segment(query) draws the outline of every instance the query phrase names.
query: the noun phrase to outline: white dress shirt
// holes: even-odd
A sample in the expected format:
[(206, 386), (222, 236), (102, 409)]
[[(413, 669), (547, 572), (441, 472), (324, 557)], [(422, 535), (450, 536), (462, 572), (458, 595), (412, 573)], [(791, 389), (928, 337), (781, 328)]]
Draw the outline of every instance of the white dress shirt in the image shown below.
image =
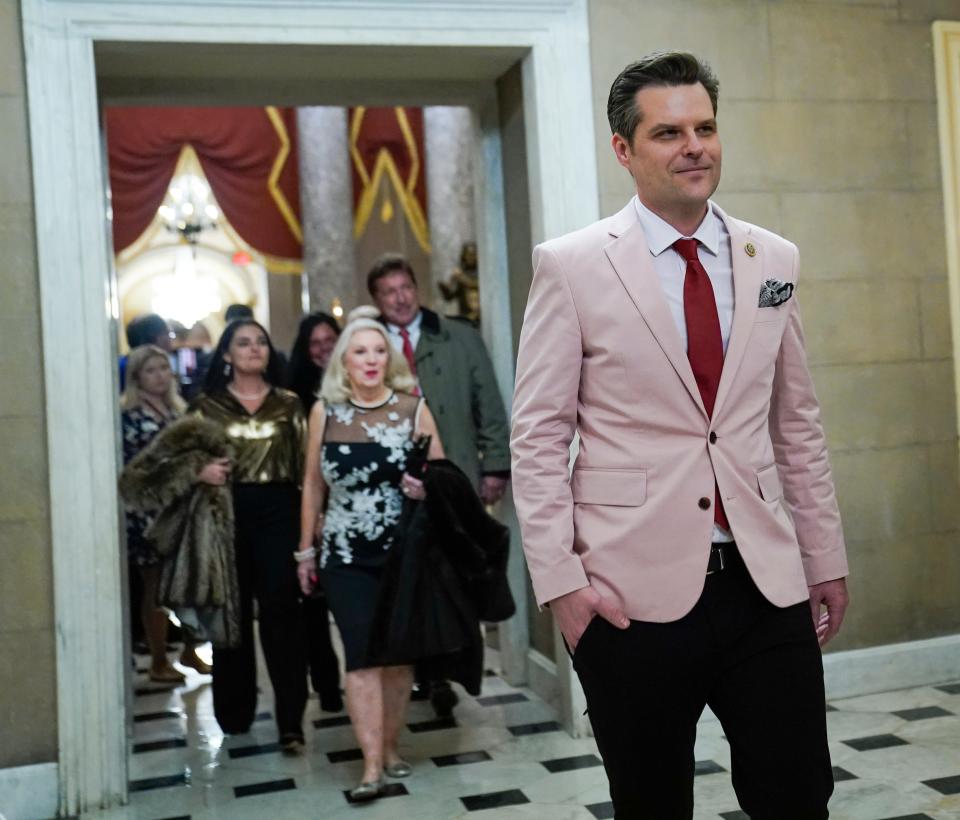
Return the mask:
[[(730, 237), (725, 225), (715, 211), (712, 203), (708, 203), (708, 211), (698, 228), (690, 237), (686, 237), (640, 202), (639, 197), (634, 196), (634, 201), (656, 273), (666, 301), (674, 320), (685, 350), (687, 349), (687, 334), (684, 309), (683, 290), (686, 271), (686, 261), (672, 246), (677, 239), (690, 238), (698, 240), (698, 256), (710, 279), (717, 305), (724, 355), (728, 346), (734, 311), (734, 288)], [(712, 539), (715, 543), (733, 541), (732, 535), (715, 524)]]
[[(415, 352), (419, 340), (422, 321), (422, 311), (418, 311), (415, 317), (406, 327), (410, 340), (412, 346)], [(387, 321), (386, 325), (391, 343), (398, 352), (402, 353), (403, 349), (403, 340), (401, 334), (401, 327)]]

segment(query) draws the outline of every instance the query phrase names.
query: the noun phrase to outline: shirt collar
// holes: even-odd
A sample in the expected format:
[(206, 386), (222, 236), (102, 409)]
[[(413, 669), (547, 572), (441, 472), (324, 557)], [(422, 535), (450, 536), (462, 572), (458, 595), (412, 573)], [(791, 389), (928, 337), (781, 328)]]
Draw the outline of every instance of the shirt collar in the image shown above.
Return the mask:
[[(413, 334), (419, 330), (423, 317), (423, 313), (421, 309), (417, 313), (414, 319), (405, 327), (409, 334)], [(400, 336), (402, 328), (398, 325), (388, 322), (387, 325), (389, 332)]]
[[(643, 205), (638, 196), (633, 196), (638, 217), (645, 235), (646, 241), (652, 255), (657, 257), (665, 250), (673, 245), (675, 241), (685, 237), (671, 225)], [(697, 239), (714, 257), (719, 253), (720, 243), (719, 220), (712, 201), (708, 201), (708, 212), (691, 238)]]

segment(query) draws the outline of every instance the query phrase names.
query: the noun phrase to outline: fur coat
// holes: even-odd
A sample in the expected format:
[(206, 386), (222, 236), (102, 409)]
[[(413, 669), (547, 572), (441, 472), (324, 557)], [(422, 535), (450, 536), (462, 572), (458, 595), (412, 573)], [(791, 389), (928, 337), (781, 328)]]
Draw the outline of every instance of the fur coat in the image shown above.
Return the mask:
[(182, 622), (201, 640), (211, 640), (217, 648), (237, 646), (240, 642), (240, 608), (234, 549), (234, 518), (230, 486), (214, 486), (198, 481), (199, 471), (214, 459), (232, 457), (232, 451), (222, 426), (194, 415), (189, 415), (168, 426), (124, 468), (119, 484), (122, 497), (133, 508), (154, 515), (154, 520), (145, 534), (154, 544), (162, 559), (157, 604), (174, 610)]
[(425, 502), (406, 500), (385, 564), (367, 650), (367, 661), (374, 666), (416, 663), (423, 680), (457, 680), (470, 694), (479, 695), (483, 668), (483, 645), (479, 621), (501, 621), (513, 616), (516, 607), (507, 580), (510, 531), (486, 512), (470, 479), (450, 460), (433, 460), (422, 475), (427, 494)]

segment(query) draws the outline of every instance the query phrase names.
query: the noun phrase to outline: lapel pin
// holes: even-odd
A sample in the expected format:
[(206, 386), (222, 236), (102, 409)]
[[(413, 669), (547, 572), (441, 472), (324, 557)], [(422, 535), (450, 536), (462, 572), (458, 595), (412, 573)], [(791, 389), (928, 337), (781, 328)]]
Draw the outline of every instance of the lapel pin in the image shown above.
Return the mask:
[(746, 253), (750, 258), (755, 257), (757, 252), (756, 248), (753, 244), (748, 242), (744, 247)]

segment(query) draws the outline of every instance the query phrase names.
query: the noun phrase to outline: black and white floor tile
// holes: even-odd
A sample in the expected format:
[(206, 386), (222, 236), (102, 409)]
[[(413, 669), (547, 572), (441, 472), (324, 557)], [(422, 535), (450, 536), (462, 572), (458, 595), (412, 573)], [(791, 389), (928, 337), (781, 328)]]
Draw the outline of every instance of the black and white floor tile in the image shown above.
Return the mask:
[[(190, 672), (186, 685), (173, 689), (157, 688), (138, 675), (130, 774), (131, 798), (127, 808), (87, 816), (101, 820), (206, 820), (260, 818), (363, 818), (367, 820), (482, 818), (510, 820), (597, 820), (613, 816), (601, 761), (592, 739), (572, 739), (563, 732), (552, 708), (527, 689), (512, 687), (495, 674), (484, 677), (482, 695), (476, 699), (463, 694), (453, 720), (436, 720), (427, 702), (412, 703), (402, 751), (414, 765), (413, 777), (391, 783), (387, 797), (362, 807), (350, 805), (346, 792), (357, 783), (361, 771), (360, 756), (346, 716), (321, 713), (313, 697), (307, 713), (307, 751), (302, 757), (284, 757), (277, 745), (268, 691), (263, 693), (257, 719), (248, 735), (224, 738), (213, 717), (209, 678)], [(960, 682), (834, 701), (827, 713), (836, 786), (830, 809), (833, 820), (957, 820), (960, 816)], [(749, 820), (739, 809), (730, 781), (730, 754), (719, 723), (707, 717), (700, 724), (696, 752), (696, 820)], [(496, 653), (492, 653), (488, 665), (496, 666)]]

